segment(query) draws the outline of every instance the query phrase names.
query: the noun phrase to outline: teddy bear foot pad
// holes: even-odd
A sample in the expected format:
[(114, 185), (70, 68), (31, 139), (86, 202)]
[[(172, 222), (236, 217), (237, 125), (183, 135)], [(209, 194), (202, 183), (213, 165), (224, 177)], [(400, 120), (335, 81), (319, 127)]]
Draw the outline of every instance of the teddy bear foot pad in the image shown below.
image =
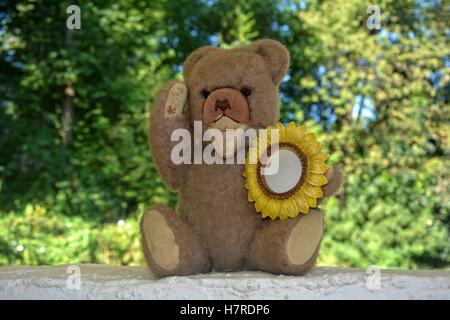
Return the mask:
[(184, 220), (183, 220), (168, 207), (161, 205), (156, 205), (148, 208), (141, 220), (141, 238), (143, 250), (149, 267), (154, 273), (161, 276), (185, 275), (211, 271), (209, 259), (200, 239), (193, 232)]

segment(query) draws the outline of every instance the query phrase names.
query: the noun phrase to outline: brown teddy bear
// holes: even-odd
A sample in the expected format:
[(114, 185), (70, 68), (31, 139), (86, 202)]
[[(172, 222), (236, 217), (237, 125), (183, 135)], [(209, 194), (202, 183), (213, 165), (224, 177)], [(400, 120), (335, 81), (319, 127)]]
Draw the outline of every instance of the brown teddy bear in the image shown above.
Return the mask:
[[(279, 104), (278, 87), (286, 72), (289, 64), (289, 54), (286, 48), (278, 42), (269, 39), (257, 41), (245, 47), (228, 50), (208, 46), (200, 48), (188, 56), (184, 66), (184, 82), (171, 81), (165, 85), (158, 95), (150, 117), (150, 146), (157, 169), (163, 181), (171, 190), (179, 192), (178, 215), (165, 205), (154, 205), (147, 209), (140, 223), (143, 250), (149, 267), (156, 276), (185, 275), (208, 272), (212, 270), (221, 271), (256, 270), (289, 275), (301, 275), (313, 266), (317, 257), (323, 232), (323, 214), (317, 209), (311, 209), (307, 215), (301, 214), (296, 218), (281, 220), (262, 219), (248, 199), (247, 191), (244, 187), (243, 164), (175, 164), (171, 158), (172, 148), (179, 142), (171, 141), (171, 134), (176, 129), (183, 128), (192, 133), (194, 121), (202, 121), (202, 131), (214, 126), (222, 130), (228, 128), (265, 128), (279, 121)], [(326, 172), (328, 183), (322, 187), (324, 196), (330, 196), (336, 193), (341, 186), (342, 176), (340, 169), (333, 167)], [(217, 122), (217, 115), (223, 115), (225, 120)]]

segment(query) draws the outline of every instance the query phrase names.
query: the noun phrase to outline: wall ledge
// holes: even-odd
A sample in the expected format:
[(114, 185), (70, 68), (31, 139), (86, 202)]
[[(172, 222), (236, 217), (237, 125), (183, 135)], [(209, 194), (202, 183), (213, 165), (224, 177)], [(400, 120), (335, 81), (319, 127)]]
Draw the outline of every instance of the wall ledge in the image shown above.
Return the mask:
[(185, 277), (172, 277), (156, 280), (145, 267), (118, 267), (102, 265), (82, 264), (83, 265), (34, 266), (16, 266), (0, 267), (0, 299), (253, 299), (257, 300), (268, 299), (450, 299), (450, 270), (416, 270), (360, 269), (317, 267), (303, 277), (280, 276), (259, 272), (215, 273)]

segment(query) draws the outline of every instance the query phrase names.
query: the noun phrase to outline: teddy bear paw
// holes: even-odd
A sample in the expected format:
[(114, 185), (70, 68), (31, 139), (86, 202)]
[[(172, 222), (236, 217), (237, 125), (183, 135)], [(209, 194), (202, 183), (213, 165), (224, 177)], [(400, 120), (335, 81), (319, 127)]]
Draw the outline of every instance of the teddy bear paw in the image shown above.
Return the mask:
[(193, 274), (204, 272), (208, 272), (211, 268), (209, 257), (207, 251), (198, 235), (194, 232), (184, 219), (183, 219), (170, 208), (164, 205), (154, 205), (148, 209), (141, 220), (141, 239), (143, 251), (148, 265), (154, 275), (159, 277), (166, 276), (175, 276)]
[(180, 249), (176, 241), (174, 233), (161, 213), (155, 209), (147, 211), (142, 219), (142, 236), (143, 246), (147, 248), (150, 258), (159, 268), (169, 272), (176, 269), (180, 262)]
[(287, 242), (287, 257), (290, 264), (295, 265), (303, 265), (309, 261), (315, 254), (321, 242), (323, 230), (323, 216), (321, 212), (317, 211), (318, 212), (312, 212), (302, 217), (295, 227), (292, 230)]
[(168, 94), (165, 104), (164, 108), (165, 112), (165, 116), (168, 117), (175, 115), (180, 115), (183, 113), (183, 109), (186, 103), (188, 92), (187, 86), (184, 83), (178, 82), (173, 85)]

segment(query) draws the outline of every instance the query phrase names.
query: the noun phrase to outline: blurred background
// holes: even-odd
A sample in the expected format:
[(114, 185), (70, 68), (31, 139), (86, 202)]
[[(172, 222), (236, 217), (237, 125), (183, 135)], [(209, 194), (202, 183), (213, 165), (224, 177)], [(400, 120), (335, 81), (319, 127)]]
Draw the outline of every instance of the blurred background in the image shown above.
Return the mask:
[[(166, 189), (157, 174), (147, 145), (148, 116), (155, 92), (170, 78), (182, 79), (182, 64), (187, 55), (198, 47), (210, 44), (227, 48), (248, 44), (255, 39), (272, 38), (280, 41), (290, 49), (292, 62), (288, 74), (281, 85), (282, 121), (303, 123), (318, 134), (331, 156), (330, 163), (343, 163), (346, 174), (345, 192), (325, 202), (326, 230), (318, 265), (362, 267), (375, 266), (394, 268), (450, 268), (450, 167), (449, 163), (450, 143), (450, 3), (446, 0), (375, 0), (371, 3), (356, 0), (308, 1), (272, 0), (260, 1), (216, 0), (166, 1), (161, 0), (45, 1), (0, 1), (0, 265), (23, 264), (99, 263), (118, 265), (142, 265), (143, 259), (139, 244), (138, 221), (146, 206), (157, 202), (176, 206), (177, 196)], [(66, 20), (72, 15), (66, 11), (71, 3), (80, 7), (80, 29), (68, 30)], [(370, 4), (378, 7), (368, 10)]]

